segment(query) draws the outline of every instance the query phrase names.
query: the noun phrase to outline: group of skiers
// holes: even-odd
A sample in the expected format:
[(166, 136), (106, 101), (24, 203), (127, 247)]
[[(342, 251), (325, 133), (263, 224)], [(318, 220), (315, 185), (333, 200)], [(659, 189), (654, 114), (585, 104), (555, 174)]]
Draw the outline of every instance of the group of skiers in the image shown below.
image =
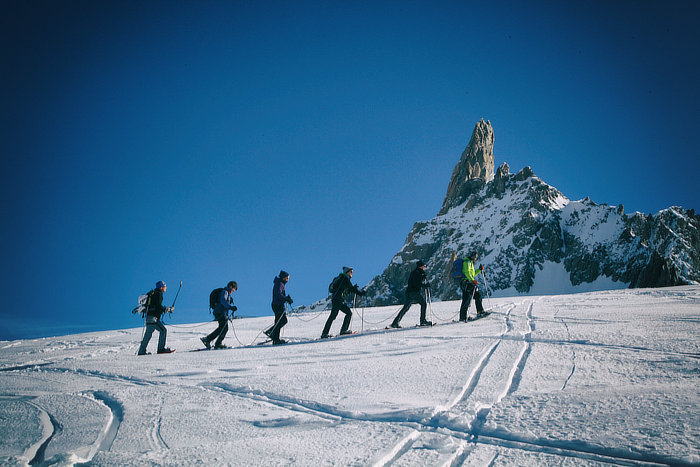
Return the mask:
[[(468, 322), (468, 309), (473, 298), (476, 305), (477, 317), (485, 315), (482, 303), (482, 296), (479, 290), (477, 275), (483, 274), (484, 266), (474, 267), (479, 254), (475, 251), (469, 254), (465, 260), (458, 260), (454, 253), (451, 275), (458, 284), (462, 293), (462, 300), (459, 313), (459, 322)], [(329, 288), (331, 295), (331, 311), (322, 331), (321, 338), (330, 338), (330, 329), (339, 312), (343, 312), (345, 316), (342, 323), (339, 335), (353, 334), (349, 328), (352, 318), (352, 311), (346, 303), (349, 292), (363, 297), (367, 293), (351, 282), (353, 268), (344, 266), (342, 272), (334, 279)], [(211, 349), (213, 341), (215, 349), (227, 348), (222, 342), (228, 331), (229, 311), (232, 315), (237, 309), (233, 302), (232, 294), (239, 288), (235, 281), (230, 281), (225, 288), (215, 289), (210, 297), (210, 304), (218, 327), (208, 335), (199, 339), (207, 349)], [(161, 320), (162, 313), (173, 311), (173, 307), (163, 307), (163, 295), (168, 288), (163, 281), (158, 281), (150, 296), (145, 313), (145, 331), (137, 355), (145, 355), (148, 344), (154, 331), (159, 331), (157, 354), (174, 352), (165, 346), (167, 331)], [(400, 321), (413, 304), (420, 304), (420, 326), (431, 326), (434, 324), (426, 319), (427, 305), (425, 290), (429, 293), (430, 287), (426, 273), (427, 265), (419, 260), (409, 276), (403, 306), (390, 325), (391, 328), (400, 328)], [(286, 304), (292, 304), (293, 300), (286, 292), (286, 285), (291, 277), (288, 272), (282, 270), (273, 280), (272, 301), (271, 305), (275, 318), (273, 325), (262, 332), (271, 340), (273, 345), (280, 345), (287, 342), (279, 337), (281, 331), (288, 321), (285, 309)]]

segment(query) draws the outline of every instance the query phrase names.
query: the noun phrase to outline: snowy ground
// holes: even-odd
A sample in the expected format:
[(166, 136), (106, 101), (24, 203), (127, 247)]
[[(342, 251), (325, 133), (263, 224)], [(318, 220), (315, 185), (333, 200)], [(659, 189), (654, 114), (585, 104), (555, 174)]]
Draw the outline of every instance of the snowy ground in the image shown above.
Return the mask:
[[(254, 345), (218, 351), (200, 351), (199, 337), (212, 330), (215, 325), (169, 326), (168, 345), (178, 350), (172, 355), (135, 356), (141, 328), (24, 341), (0, 342), (0, 465), (91, 463), (97, 465), (165, 464), (254, 465), (501, 465), (700, 464), (700, 286), (646, 290), (621, 290), (570, 295), (492, 299), (493, 312), (489, 317), (465, 324), (451, 322), (459, 302), (434, 303), (435, 320), (450, 321), (432, 328), (412, 328), (419, 318), (417, 305), (403, 319), (404, 330), (382, 331), (399, 307), (357, 310), (352, 329), (361, 330), (363, 313), (365, 334), (318, 341), (327, 312), (291, 317), (284, 336), (293, 343), (280, 347)], [(235, 320), (236, 338), (249, 345), (272, 318)], [(226, 344), (239, 346), (231, 331)]]

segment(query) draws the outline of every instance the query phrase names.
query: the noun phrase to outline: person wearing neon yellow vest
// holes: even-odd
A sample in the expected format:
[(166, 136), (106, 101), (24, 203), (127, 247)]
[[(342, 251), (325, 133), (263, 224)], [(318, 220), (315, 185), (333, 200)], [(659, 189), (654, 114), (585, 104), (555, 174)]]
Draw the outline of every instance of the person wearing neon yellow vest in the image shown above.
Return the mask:
[(468, 310), (473, 295), (477, 310), (477, 316), (481, 316), (484, 312), (481, 293), (478, 288), (478, 284), (477, 275), (483, 272), (484, 266), (480, 265), (478, 271), (474, 266), (479, 254), (475, 251), (468, 255), (467, 259), (463, 261), (462, 270), (463, 276), (460, 282), (460, 287), (462, 291), (462, 301), (460, 309), (460, 321), (465, 322), (468, 320)]

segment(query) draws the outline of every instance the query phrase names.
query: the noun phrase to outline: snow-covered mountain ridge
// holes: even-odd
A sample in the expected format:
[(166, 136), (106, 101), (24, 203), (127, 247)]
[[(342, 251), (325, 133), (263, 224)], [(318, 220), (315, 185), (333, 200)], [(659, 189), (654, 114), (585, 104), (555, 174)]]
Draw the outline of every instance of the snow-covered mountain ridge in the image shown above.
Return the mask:
[[(493, 173), (493, 131), (490, 123), (482, 120), (477, 124), (470, 141), (454, 171), (443, 206), (438, 215), (432, 219), (415, 223), (404, 244), (384, 271), (368, 284), (368, 303), (383, 305), (399, 303), (403, 299), (407, 278), (414, 266), (410, 263), (420, 260), (426, 262), (434, 300), (458, 299), (458, 291), (449, 274), (454, 251), (462, 258), (470, 251), (479, 251), (479, 263), (486, 265), (486, 286), (498, 295), (548, 293), (562, 293), (620, 288), (656, 287), (700, 283), (700, 217), (692, 210), (672, 206), (655, 214), (624, 214), (624, 207), (596, 203), (587, 198), (574, 202), (535, 175), (529, 166), (512, 175), (508, 164), (504, 163)], [(315, 307), (326, 305), (322, 300)]]

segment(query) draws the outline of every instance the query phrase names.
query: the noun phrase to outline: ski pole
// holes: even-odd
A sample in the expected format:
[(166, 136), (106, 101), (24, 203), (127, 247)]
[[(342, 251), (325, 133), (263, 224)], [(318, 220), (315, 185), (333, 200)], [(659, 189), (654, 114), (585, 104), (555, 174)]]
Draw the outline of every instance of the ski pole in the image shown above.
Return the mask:
[(173, 308), (178, 297), (182, 286), (182, 281), (180, 281), (179, 287), (175, 297), (171, 306), (171, 308)]
[(482, 270), (482, 274), (484, 278), (484, 283), (487, 295), (488, 300), (489, 302), (489, 306), (490, 310), (493, 310), (493, 306), (491, 302), (491, 299), (489, 290), (487, 282), (487, 279), (485, 274), (485, 270)]
[(430, 294), (430, 288), (426, 286), (425, 291), (425, 297), (427, 304), (427, 305), (430, 310), (431, 320), (434, 324), (434, 318), (432, 310)]
[(354, 314), (356, 310), (357, 300), (357, 295), (355, 292), (353, 295), (353, 308), (351, 318)]
[[(361, 329), (363, 333), (364, 331), (364, 306), (362, 306), (361, 315), (361, 323), (362, 321)], [(361, 304), (364, 305), (363, 300), (361, 297)]]

